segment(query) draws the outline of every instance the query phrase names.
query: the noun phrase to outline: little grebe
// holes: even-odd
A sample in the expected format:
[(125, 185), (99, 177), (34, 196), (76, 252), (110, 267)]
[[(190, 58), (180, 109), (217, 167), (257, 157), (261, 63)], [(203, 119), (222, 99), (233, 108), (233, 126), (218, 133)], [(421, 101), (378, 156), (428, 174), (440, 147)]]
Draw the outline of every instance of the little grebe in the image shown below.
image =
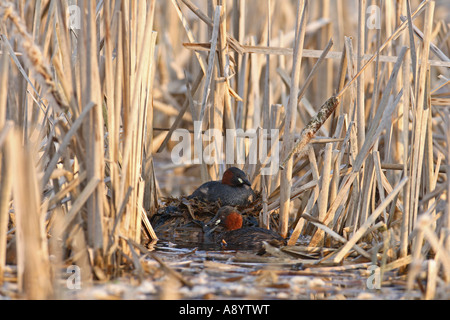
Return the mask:
[(254, 201), (255, 195), (251, 187), (251, 184), (243, 171), (235, 167), (231, 167), (225, 171), (221, 181), (210, 181), (203, 184), (190, 195), (188, 199), (196, 198), (205, 202), (215, 202), (219, 200), (221, 201), (221, 205), (226, 206), (230, 206), (247, 205)]
[(216, 236), (216, 242), (221, 244), (223, 248), (241, 250), (256, 250), (260, 253), (264, 253), (263, 240), (273, 245), (278, 247), (285, 244), (285, 239), (272, 230), (256, 227), (246, 227), (242, 228), (243, 217), (235, 208), (228, 206), (220, 208), (216, 215), (208, 224), (211, 229), (219, 226), (223, 226), (225, 230)]

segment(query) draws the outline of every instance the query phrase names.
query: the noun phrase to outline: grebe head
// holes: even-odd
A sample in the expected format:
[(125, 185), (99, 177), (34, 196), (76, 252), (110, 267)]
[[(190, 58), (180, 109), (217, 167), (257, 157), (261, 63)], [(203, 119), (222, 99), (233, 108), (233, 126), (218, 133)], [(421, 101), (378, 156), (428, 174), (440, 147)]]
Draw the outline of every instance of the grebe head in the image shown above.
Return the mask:
[(245, 184), (249, 186), (251, 186), (251, 184), (247, 178), (245, 173), (241, 170), (235, 167), (231, 167), (224, 172), (222, 179), (222, 184), (226, 184), (232, 186), (241, 186)]
[(230, 206), (225, 206), (220, 208), (215, 217), (212, 219), (210, 223), (212, 227), (221, 225), (224, 226), (226, 230), (230, 231), (239, 229), (242, 227), (243, 221), (242, 215), (234, 208)]

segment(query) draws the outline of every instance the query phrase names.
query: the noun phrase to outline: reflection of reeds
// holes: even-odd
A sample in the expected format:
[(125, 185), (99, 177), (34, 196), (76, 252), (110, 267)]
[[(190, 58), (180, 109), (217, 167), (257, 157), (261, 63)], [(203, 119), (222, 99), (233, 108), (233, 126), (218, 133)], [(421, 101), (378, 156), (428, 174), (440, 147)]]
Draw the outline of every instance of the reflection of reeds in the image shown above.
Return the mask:
[[(178, 128), (193, 129), (193, 121), (202, 121), (202, 130), (254, 129), (260, 138), (264, 129), (280, 129), (280, 170), (272, 176), (260, 176), (265, 159), (241, 165), (262, 195), (261, 225), (274, 227), (294, 245), (300, 235), (311, 236), (310, 247), (332, 247), (318, 263), (335, 265), (356, 257), (375, 263), (383, 270), (407, 270), (407, 289), (417, 288), (417, 280), (427, 274), (423, 297), (429, 299), (440, 296), (444, 284), (450, 282), (449, 189), (449, 38), (448, 22), (435, 18), (449, 7), (439, 1), (401, 1), (383, 6), (381, 29), (367, 29), (365, 10), (374, 1), (224, 1), (102, 1), (97, 8), (94, 1), (80, 1), (81, 29), (71, 29), (65, 1), (29, 1), (20, 5), (3, 1), (0, 5), (0, 285), (7, 263), (18, 264), (18, 280), (24, 298), (45, 298), (58, 296), (59, 269), (75, 264), (81, 268), (83, 283), (119, 276), (128, 264), (143, 276), (138, 254), (147, 252), (138, 246), (147, 238), (157, 238), (146, 215), (155, 213), (158, 202), (154, 157), (171, 150), (171, 134)], [(201, 180), (219, 179), (226, 166), (200, 164)], [(17, 259), (7, 258), (7, 247), (16, 242)], [(201, 153), (208, 143), (200, 141)]]

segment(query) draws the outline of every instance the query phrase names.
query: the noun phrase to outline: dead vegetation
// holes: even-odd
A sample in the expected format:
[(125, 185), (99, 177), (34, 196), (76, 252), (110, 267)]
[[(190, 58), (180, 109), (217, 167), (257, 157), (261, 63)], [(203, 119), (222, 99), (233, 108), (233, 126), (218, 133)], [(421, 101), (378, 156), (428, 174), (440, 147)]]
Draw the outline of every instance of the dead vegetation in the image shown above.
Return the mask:
[[(395, 292), (379, 290), (383, 298), (449, 299), (450, 295), (450, 221), (449, 210), (450, 104), (449, 89), (450, 45), (449, 4), (445, 1), (389, 1), (353, 0), (341, 1), (270, 0), (66, 1), (1, 1), (0, 12), (0, 295), (29, 299), (68, 298), (63, 280), (68, 266), (79, 266), (83, 285), (106, 283), (112, 279), (127, 279), (145, 286), (152, 293), (145, 298), (219, 297), (296, 298), (363, 298), (370, 265), (378, 268), (382, 287), (397, 287)], [(269, 157), (252, 164), (247, 153), (241, 166), (261, 196), (250, 214), (258, 217), (261, 226), (273, 228), (288, 239), (288, 246), (280, 249), (267, 246), (267, 256), (259, 257), (249, 254), (214, 253), (175, 251), (164, 257), (165, 250), (146, 245), (157, 238), (150, 221), (160, 206), (183, 200), (161, 198), (175, 192), (160, 183), (173, 170), (182, 175), (196, 169), (196, 186), (209, 179), (219, 180), (226, 166), (222, 164), (174, 164), (169, 159), (175, 141), (170, 138), (178, 128), (189, 129), (202, 154), (210, 142), (197, 135), (214, 128), (225, 135), (227, 129), (254, 130), (254, 136), (264, 137), (264, 130), (277, 129), (280, 134), (269, 142), (269, 156), (278, 141), (280, 170), (261, 176)], [(193, 267), (201, 265), (213, 273), (229, 272), (226, 282), (249, 284), (238, 264), (253, 264), (252, 281), (264, 287), (278, 288), (280, 295), (259, 295), (236, 288), (209, 295), (201, 284), (216, 278), (198, 279)], [(212, 208), (184, 203), (183, 223)], [(351, 286), (354, 274), (359, 282), (354, 291), (341, 291), (335, 288)], [(351, 279), (344, 286), (336, 277)], [(200, 131), (194, 129), (194, 121), (201, 121)], [(143, 296), (123, 294), (122, 298)]]

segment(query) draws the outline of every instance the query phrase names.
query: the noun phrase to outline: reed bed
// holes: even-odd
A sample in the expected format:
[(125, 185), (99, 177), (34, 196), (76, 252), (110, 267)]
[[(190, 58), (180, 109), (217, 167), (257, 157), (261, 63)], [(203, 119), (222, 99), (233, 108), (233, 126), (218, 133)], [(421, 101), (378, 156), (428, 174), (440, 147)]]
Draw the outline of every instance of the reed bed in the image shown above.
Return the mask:
[[(167, 189), (161, 182), (171, 171), (196, 177), (194, 186), (211, 179), (219, 179), (226, 168), (233, 165), (245, 169), (261, 197), (261, 210), (252, 214), (259, 217), (261, 227), (274, 228), (289, 241), (281, 250), (267, 247), (268, 254), (281, 259), (299, 259), (311, 273), (331, 272), (376, 266), (382, 277), (395, 271), (402, 279), (404, 295), (418, 290), (422, 299), (449, 299), (450, 272), (449, 160), (450, 156), (450, 7), (446, 1), (287, 0), (135, 1), (2, 1), (0, 10), (0, 289), (11, 281), (18, 283), (17, 297), (28, 299), (64, 298), (62, 281), (69, 266), (78, 266), (83, 285), (97, 284), (129, 275), (143, 281), (148, 271), (144, 257), (153, 257), (161, 269), (183, 285), (194, 285), (147, 249), (148, 242), (158, 240), (149, 220), (168, 197), (179, 191)], [(235, 154), (226, 164), (228, 150), (212, 137), (216, 131), (227, 142), (226, 131), (239, 129), (245, 152), (243, 159)], [(183, 163), (172, 163), (178, 130), (187, 129), (192, 139), (192, 154), (184, 154)], [(269, 175), (261, 175), (275, 155), (279, 159)], [(220, 162), (196, 161), (207, 151)], [(256, 157), (252, 154), (251, 137), (259, 137)], [(167, 294), (167, 287), (160, 297), (180, 297), (179, 293)], [(11, 265), (16, 267), (16, 278), (10, 278)], [(307, 246), (300, 245), (299, 239), (309, 239)]]

